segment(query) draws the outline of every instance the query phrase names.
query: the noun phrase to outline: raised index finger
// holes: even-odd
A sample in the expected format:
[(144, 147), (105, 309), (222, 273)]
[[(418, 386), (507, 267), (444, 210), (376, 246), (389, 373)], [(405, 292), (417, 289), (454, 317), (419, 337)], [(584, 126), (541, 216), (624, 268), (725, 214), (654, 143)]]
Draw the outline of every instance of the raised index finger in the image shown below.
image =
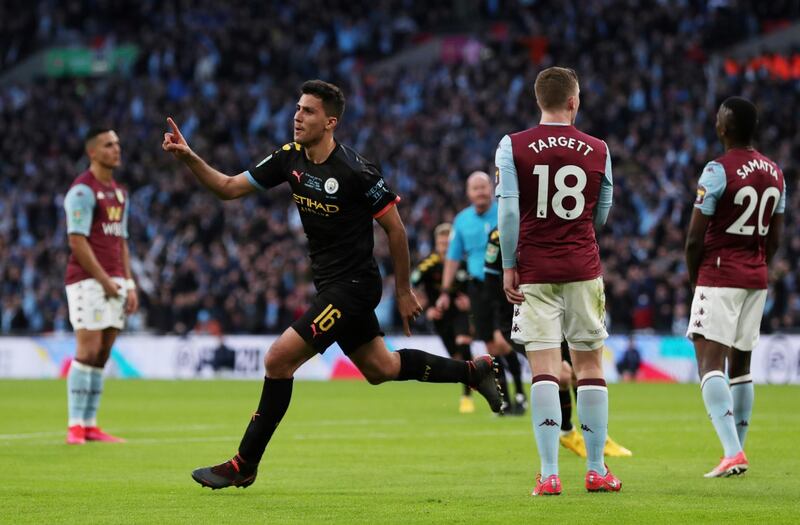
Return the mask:
[(183, 140), (183, 136), (177, 125), (173, 119), (171, 118), (173, 117), (168, 117), (167, 120), (168, 124), (171, 126), (173, 133), (174, 133)]

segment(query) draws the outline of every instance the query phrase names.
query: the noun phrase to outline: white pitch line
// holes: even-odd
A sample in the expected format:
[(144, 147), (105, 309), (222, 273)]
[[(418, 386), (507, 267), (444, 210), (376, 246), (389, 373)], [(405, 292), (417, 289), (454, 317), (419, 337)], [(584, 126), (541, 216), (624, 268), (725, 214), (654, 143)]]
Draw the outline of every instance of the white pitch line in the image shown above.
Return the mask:
[[(294, 426), (303, 427), (310, 426), (314, 427), (325, 426), (329, 427), (338, 426), (368, 426), (391, 425), (405, 425), (409, 422), (404, 419), (380, 419), (376, 420), (366, 419), (327, 419), (310, 422), (299, 422), (290, 424)], [(157, 427), (113, 427), (114, 432), (122, 434), (150, 434), (174, 432), (211, 430), (226, 428), (230, 425), (192, 425)], [(65, 431), (45, 431), (36, 432), (9, 434), (0, 434), (0, 442), (9, 441), (28, 440), (38, 438), (60, 436), (64, 435)], [(148, 438), (129, 438), (129, 441), (141, 441)], [(190, 440), (195, 438), (184, 438)]]

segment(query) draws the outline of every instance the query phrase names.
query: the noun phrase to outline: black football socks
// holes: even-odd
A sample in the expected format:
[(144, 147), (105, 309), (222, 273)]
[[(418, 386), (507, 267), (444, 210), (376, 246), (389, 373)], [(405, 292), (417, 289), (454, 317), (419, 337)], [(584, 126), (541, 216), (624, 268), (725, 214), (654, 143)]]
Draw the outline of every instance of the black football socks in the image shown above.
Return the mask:
[(520, 362), (515, 352), (511, 352), (504, 356), (507, 366), (507, 368), (513, 379), (515, 391), (517, 393), (524, 393), (523, 388), (521, 374), (522, 372)]
[(572, 409), (572, 402), (570, 388), (565, 389), (559, 389), (559, 396), (562, 418), (561, 427), (561, 431), (568, 432), (572, 430), (573, 428), (571, 421)]
[(397, 351), (401, 360), (400, 372), (396, 380), (400, 381), (415, 380), (423, 382), (442, 383), (458, 383), (471, 384), (472, 380), (468, 361), (456, 360), (437, 356), (417, 349), (402, 349)]
[(273, 379), (265, 377), (261, 396), (257, 411), (253, 414), (239, 446), (239, 455), (246, 465), (254, 466), (259, 463), (269, 441), (288, 408), (292, 394), (293, 378), (285, 379)]

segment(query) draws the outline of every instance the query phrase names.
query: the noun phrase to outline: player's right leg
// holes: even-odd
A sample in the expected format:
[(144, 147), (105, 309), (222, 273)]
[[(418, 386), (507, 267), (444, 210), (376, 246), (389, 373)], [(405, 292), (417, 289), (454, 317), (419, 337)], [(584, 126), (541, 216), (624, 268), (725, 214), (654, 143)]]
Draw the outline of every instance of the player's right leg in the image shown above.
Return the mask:
[(469, 385), (485, 397), (493, 412), (499, 412), (501, 408), (501, 394), (497, 379), (497, 371), (495, 361), (487, 355), (470, 361), (463, 361), (446, 358), (415, 349), (402, 349), (392, 352), (388, 350), (382, 337), (376, 335), (371, 341), (361, 344), (353, 349), (346, 342), (339, 340), (340, 345), (348, 356), (364, 375), (369, 382), (376, 385), (388, 381), (401, 381), (414, 380), (422, 382), (443, 383), (463, 383)]
[(256, 477), (258, 465), (273, 434), (288, 408), (291, 399), (294, 373), (303, 364), (318, 352), (302, 338), (294, 328), (290, 326), (271, 346), (265, 357), (266, 374), (258, 407), (251, 417), (240, 444), (237, 454), (231, 459), (218, 465), (196, 469), (192, 473), (192, 478), (203, 486), (218, 489), (233, 486), (244, 488), (252, 484)]
[(96, 357), (100, 352), (102, 341), (102, 331), (79, 328), (75, 330), (76, 344), (76, 354), (71, 364), (67, 377), (68, 427), (66, 442), (70, 444), (84, 444), (86, 440), (85, 431), (87, 423), (85, 416), (89, 408), (92, 389), (92, 379), (95, 374), (102, 373), (102, 369), (94, 366)]
[(739, 313), (746, 296), (746, 290), (739, 290), (731, 288), (697, 286), (692, 304), (690, 320), (687, 335), (694, 343), (701, 382), (701, 390), (705, 408), (722, 446), (724, 455), (718, 466), (706, 473), (704, 477), (723, 477), (745, 472), (748, 466), (736, 429), (733, 410), (733, 397), (724, 373), (725, 359), (736, 338)]
[(563, 284), (566, 311), (564, 325), (564, 335), (569, 346), (573, 369), (577, 379), (577, 404), (578, 416), (585, 443), (587, 459), (587, 473), (584, 486), (591, 492), (615, 492), (621, 490), (621, 483), (606, 467), (604, 457), (608, 427), (608, 392), (604, 376), (602, 358), (605, 340), (608, 336), (604, 324), (605, 308), (605, 298), (602, 277), (591, 280)]
[[(462, 345), (457, 344), (457, 337), (455, 327), (455, 315), (446, 315), (444, 318), (434, 322), (434, 329), (441, 340), (451, 358), (458, 360), (465, 360), (465, 352)], [(462, 392), (459, 403), (459, 412), (463, 414), (472, 413), (475, 411), (474, 403), (471, 397), (471, 390), (469, 386), (464, 383)]]

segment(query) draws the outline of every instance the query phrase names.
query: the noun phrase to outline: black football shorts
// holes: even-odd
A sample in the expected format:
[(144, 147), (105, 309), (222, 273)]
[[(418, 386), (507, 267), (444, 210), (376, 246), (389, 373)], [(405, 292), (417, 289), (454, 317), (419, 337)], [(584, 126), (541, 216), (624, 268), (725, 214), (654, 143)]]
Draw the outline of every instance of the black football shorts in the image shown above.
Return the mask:
[(383, 336), (374, 311), (380, 301), (382, 290), (381, 278), (366, 277), (359, 279), (350, 279), (329, 283), (317, 294), (308, 310), (292, 324), (292, 328), (311, 346), (321, 354), (335, 341), (347, 355), (377, 336)]

